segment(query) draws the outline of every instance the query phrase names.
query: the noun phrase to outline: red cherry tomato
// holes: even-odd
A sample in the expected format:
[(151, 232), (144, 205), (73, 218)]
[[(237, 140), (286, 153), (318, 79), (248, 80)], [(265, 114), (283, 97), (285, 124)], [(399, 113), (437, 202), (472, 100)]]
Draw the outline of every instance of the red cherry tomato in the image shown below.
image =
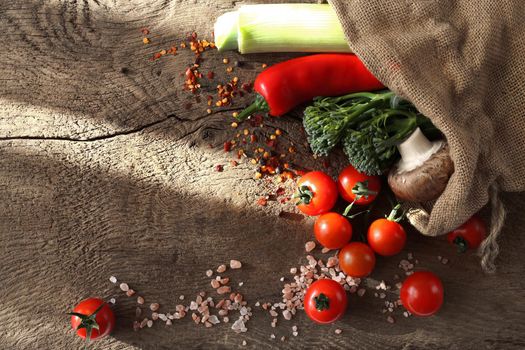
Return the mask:
[(343, 216), (334, 212), (330, 212), (320, 215), (315, 222), (314, 229), (315, 237), (320, 244), (329, 249), (339, 249), (349, 242), (352, 236), (352, 227), (349, 221)]
[(479, 216), (475, 214), (465, 223), (448, 234), (447, 238), (450, 243), (457, 245), (459, 252), (464, 252), (468, 249), (476, 249), (482, 242), (486, 238), (487, 234), (486, 227), (484, 222)]
[(396, 218), (396, 215), (401, 205), (396, 205), (388, 217), (376, 220), (371, 224), (368, 230), (367, 240), (371, 248), (378, 254), (384, 256), (390, 256), (398, 254), (405, 246), (406, 238), (406, 233), (404, 229), (397, 221), (402, 217)]
[(442, 305), (444, 297), (444, 289), (441, 281), (434, 273), (427, 271), (415, 272), (404, 280), (400, 291), (400, 297), (404, 307), (413, 314), (420, 316), (429, 316), (434, 314), (439, 310)]
[[(88, 335), (87, 329), (89, 329), (91, 333), (88, 338), (88, 340), (93, 340), (105, 337), (112, 331), (115, 325), (115, 316), (112, 310), (107, 303), (100, 299), (96, 298), (90, 298), (82, 301), (74, 308), (71, 314), (71, 325), (74, 330), (76, 330), (77, 335), (85, 339)], [(98, 329), (94, 327), (98, 324)], [(79, 329), (82, 324), (84, 327)]]
[(339, 263), (341, 270), (349, 276), (354, 277), (365, 277), (371, 273), (375, 265), (376, 258), (371, 248), (366, 244), (359, 242), (351, 242), (341, 249), (338, 256)]
[(345, 313), (347, 306), (347, 296), (343, 287), (338, 283), (330, 279), (321, 279), (311, 284), (307, 291), (304, 300), (304, 309), (309, 318), (316, 322), (323, 324), (335, 322), (338, 319)]
[(298, 184), (298, 191), (295, 197), (300, 199), (297, 206), (304, 213), (311, 216), (315, 216), (329, 211), (334, 206), (338, 196), (337, 185), (330, 176), (320, 171), (313, 171), (306, 174), (299, 179)]
[(374, 201), (381, 188), (381, 182), (379, 176), (370, 176), (359, 172), (352, 166), (350, 165), (341, 171), (338, 178), (338, 188), (339, 192), (344, 199), (349, 202), (355, 201), (356, 204), (363, 205), (367, 205)]

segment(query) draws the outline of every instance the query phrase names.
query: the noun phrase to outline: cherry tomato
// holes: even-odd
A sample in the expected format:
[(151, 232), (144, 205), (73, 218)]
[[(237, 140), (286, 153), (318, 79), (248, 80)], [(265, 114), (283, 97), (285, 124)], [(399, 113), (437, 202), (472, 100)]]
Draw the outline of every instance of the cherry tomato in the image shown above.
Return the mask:
[(375, 220), (370, 226), (368, 230), (367, 240), (371, 248), (378, 254), (384, 256), (390, 256), (398, 254), (405, 246), (406, 238), (406, 233), (404, 229), (397, 221), (401, 219), (401, 217), (396, 218), (396, 215), (401, 205), (396, 205), (388, 217)]
[(330, 279), (321, 279), (311, 284), (307, 291), (304, 300), (304, 309), (309, 318), (316, 322), (323, 324), (335, 322), (338, 319), (345, 313), (347, 306), (347, 295), (343, 287), (338, 283)]
[(434, 314), (439, 310), (442, 305), (444, 297), (444, 292), (442, 282), (434, 273), (427, 271), (415, 272), (404, 280), (400, 291), (400, 297), (404, 307), (413, 314), (420, 316), (429, 316)]
[(330, 176), (320, 171), (313, 171), (306, 174), (299, 179), (298, 184), (298, 191), (295, 197), (300, 199), (297, 205), (300, 210), (307, 215), (314, 216), (327, 212), (334, 206), (338, 196), (337, 185)]
[(447, 238), (450, 243), (457, 245), (459, 252), (464, 252), (468, 249), (476, 249), (482, 242), (486, 238), (487, 234), (486, 227), (484, 221), (477, 215), (473, 215), (468, 221), (448, 234)]
[(315, 222), (314, 229), (315, 237), (320, 244), (329, 249), (339, 249), (349, 242), (352, 236), (352, 227), (349, 221), (343, 216), (334, 212), (330, 212), (320, 215)]
[[(100, 299), (96, 298), (90, 298), (82, 301), (74, 308), (71, 314), (71, 327), (76, 330), (77, 335), (84, 339), (91, 340), (102, 338), (110, 334), (115, 325), (115, 316), (112, 310), (107, 303)], [(84, 327), (79, 329), (79, 326), (83, 326)], [(87, 333), (89, 329), (90, 334)], [(96, 328), (98, 324), (98, 329)]]
[(342, 248), (339, 253), (338, 257), (341, 270), (349, 276), (354, 277), (364, 277), (370, 274), (374, 268), (376, 259), (373, 250), (367, 245), (360, 242), (351, 242)]
[(354, 202), (360, 205), (367, 205), (374, 201), (381, 188), (381, 182), (379, 176), (370, 176), (359, 172), (352, 166), (350, 165), (341, 171), (338, 178), (338, 188), (339, 192), (344, 199), (349, 202)]

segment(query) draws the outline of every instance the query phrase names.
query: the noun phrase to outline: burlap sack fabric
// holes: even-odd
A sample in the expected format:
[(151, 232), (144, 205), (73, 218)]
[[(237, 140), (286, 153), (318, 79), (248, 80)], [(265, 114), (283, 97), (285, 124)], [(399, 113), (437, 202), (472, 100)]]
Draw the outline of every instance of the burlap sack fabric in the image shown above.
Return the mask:
[(486, 204), (491, 197), (492, 211), (490, 236), (479, 249), (485, 271), (494, 271), (494, 259), (498, 251), (496, 240), (503, 223), (505, 212), (498, 198), (498, 191), (525, 191), (525, 1), (465, 0), (331, 0), (331, 4), (337, 13), (350, 46), (376, 77), (392, 90), (409, 100), (443, 132), (449, 143), (455, 170), (444, 193), (435, 202), (424, 205), (410, 204), (411, 209), (407, 215), (411, 223), (423, 234), (434, 236), (446, 233), (464, 222)]

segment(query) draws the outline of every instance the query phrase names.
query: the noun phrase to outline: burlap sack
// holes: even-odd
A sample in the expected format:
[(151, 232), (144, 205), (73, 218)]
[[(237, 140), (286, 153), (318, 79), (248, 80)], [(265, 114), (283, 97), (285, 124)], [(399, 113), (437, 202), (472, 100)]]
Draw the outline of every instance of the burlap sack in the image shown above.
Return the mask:
[(407, 215), (411, 223), (423, 234), (434, 236), (446, 233), (464, 222), (492, 199), (491, 233), (480, 249), (482, 264), (486, 271), (494, 271), (493, 261), (498, 251), (496, 240), (502, 226), (505, 212), (497, 196), (498, 190), (511, 191), (525, 191), (525, 1), (479, 0), (330, 0), (332, 7), (336, 10), (351, 48), (378, 79), (395, 92), (407, 98), (443, 132), (449, 143), (455, 170), (445, 191), (438, 200), (423, 207), (414, 204)]

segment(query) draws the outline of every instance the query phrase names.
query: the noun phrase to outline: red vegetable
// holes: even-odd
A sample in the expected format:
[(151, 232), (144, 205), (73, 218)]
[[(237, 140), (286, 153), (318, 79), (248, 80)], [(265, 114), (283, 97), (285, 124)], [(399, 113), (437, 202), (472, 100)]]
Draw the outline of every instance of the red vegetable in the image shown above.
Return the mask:
[(384, 256), (390, 256), (398, 254), (404, 247), (406, 240), (406, 233), (404, 229), (397, 221), (401, 219), (401, 217), (397, 218), (395, 217), (400, 205), (398, 204), (392, 211), (388, 217), (375, 220), (370, 226), (368, 230), (367, 240), (371, 248), (378, 254)]
[(447, 238), (450, 243), (457, 245), (459, 252), (464, 252), (468, 249), (476, 249), (480, 245), (487, 235), (485, 223), (483, 221), (478, 215), (473, 215), (468, 221), (448, 234)]
[(76, 330), (77, 335), (89, 342), (91, 340), (102, 338), (110, 334), (115, 325), (115, 316), (112, 310), (106, 302), (98, 298), (91, 298), (81, 301), (73, 310), (73, 312), (69, 313), (71, 316), (71, 327)]
[(420, 316), (429, 316), (434, 314), (439, 310), (442, 305), (444, 297), (444, 292), (442, 282), (434, 273), (427, 271), (418, 271), (406, 278), (400, 290), (400, 297), (403, 305), (410, 313)]
[(339, 263), (341, 270), (351, 277), (359, 277), (359, 278), (368, 276), (372, 271), (375, 265), (376, 258), (374, 253), (368, 245), (360, 242), (351, 242), (341, 249), (338, 256)]
[(323, 172), (319, 171), (314, 171), (306, 174), (299, 179), (298, 184), (298, 190), (294, 197), (299, 199), (297, 206), (302, 212), (308, 215), (313, 216), (328, 212), (335, 204), (338, 196), (337, 187), (335, 183), (331, 177)]
[(349, 242), (352, 236), (352, 227), (349, 221), (343, 216), (334, 212), (331, 212), (320, 215), (317, 219), (314, 225), (314, 231), (316, 239), (320, 244), (329, 249), (339, 249)]
[(273, 116), (281, 116), (300, 104), (311, 100), (317, 96), (338, 96), (354, 92), (378, 90), (384, 87), (368, 70), (356, 55), (350, 54), (317, 54), (293, 59), (274, 65), (259, 74), (254, 83), (254, 90), (259, 93), (254, 103), (239, 114), (237, 118), (241, 121), (256, 112), (268, 112)]
[(342, 316), (346, 310), (347, 306), (347, 296), (343, 287), (338, 283), (330, 279), (321, 279), (311, 284), (307, 291), (304, 300), (304, 308), (307, 315), (316, 322), (323, 324), (334, 322)]
[(360, 205), (367, 205), (374, 201), (381, 188), (381, 183), (378, 176), (370, 176), (356, 170), (353, 166), (350, 165), (341, 171), (338, 178), (338, 188), (339, 192), (344, 199), (349, 202), (354, 202)]

